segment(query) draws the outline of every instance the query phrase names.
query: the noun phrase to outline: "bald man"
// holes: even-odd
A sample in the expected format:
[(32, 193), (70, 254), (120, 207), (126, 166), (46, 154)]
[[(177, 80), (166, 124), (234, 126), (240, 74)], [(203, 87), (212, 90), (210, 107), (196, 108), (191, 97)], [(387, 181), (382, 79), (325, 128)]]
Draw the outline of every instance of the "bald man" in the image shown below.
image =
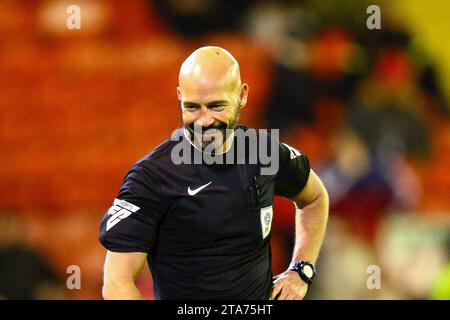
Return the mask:
[[(177, 91), (184, 126), (176, 130), (172, 136), (134, 165), (126, 176), (112, 207), (106, 213), (100, 227), (100, 241), (107, 250), (104, 268), (103, 295), (105, 299), (142, 299), (141, 294), (134, 281), (147, 261), (153, 277), (155, 299), (302, 299), (315, 276), (314, 266), (324, 236), (328, 213), (328, 195), (317, 175), (311, 170), (306, 156), (290, 146), (278, 142), (275, 136), (238, 125), (239, 113), (247, 102), (249, 86), (241, 82), (239, 65), (230, 53), (220, 47), (203, 47), (193, 52), (181, 66)], [(295, 229), (296, 235), (291, 263), (282, 274), (272, 277), (270, 242), (274, 194), (291, 199), (296, 205)], [(272, 162), (277, 162), (277, 172), (263, 173), (268, 164), (259, 158), (254, 162), (250, 161), (255, 154), (254, 145), (270, 150)], [(195, 162), (195, 159), (204, 159), (205, 155), (214, 157), (214, 163)], [(183, 150), (183, 161), (179, 161), (178, 150)], [(249, 140), (238, 141), (243, 132)], [(243, 161), (238, 161), (237, 154), (244, 154)]]

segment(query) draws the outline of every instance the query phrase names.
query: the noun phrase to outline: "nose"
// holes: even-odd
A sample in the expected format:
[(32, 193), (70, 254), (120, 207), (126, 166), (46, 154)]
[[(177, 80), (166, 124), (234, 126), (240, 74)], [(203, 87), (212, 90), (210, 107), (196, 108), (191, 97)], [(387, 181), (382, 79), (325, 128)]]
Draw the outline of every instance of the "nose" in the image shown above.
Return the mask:
[(200, 112), (199, 116), (196, 121), (196, 123), (204, 128), (209, 126), (213, 124), (214, 123), (214, 119), (212, 118), (210, 114), (210, 110), (207, 107), (203, 106), (202, 106), (200, 110)]

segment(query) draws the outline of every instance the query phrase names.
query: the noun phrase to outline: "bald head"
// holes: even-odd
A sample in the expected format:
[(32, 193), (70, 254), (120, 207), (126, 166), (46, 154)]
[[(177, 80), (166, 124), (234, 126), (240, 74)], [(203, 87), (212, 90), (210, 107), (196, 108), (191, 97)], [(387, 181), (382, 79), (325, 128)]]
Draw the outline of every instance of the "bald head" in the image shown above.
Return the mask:
[[(179, 75), (179, 84), (177, 91), (181, 109), (183, 122), (186, 128), (192, 132), (194, 131), (194, 123), (204, 128), (218, 129), (221, 133), (221, 137), (226, 137), (225, 131), (227, 128), (234, 129), (239, 118), (239, 112), (246, 104), (248, 93), (248, 84), (241, 83), (239, 66), (236, 60), (229, 52), (219, 47), (210, 46), (200, 48), (193, 52), (184, 62), (181, 67)], [(218, 135), (214, 143), (220, 143), (221, 139)], [(212, 143), (208, 141), (203, 141), (204, 145)], [(199, 141), (203, 138), (198, 137)], [(222, 147), (226, 145), (225, 142)]]
[(235, 90), (240, 88), (241, 82), (239, 65), (235, 58), (226, 50), (220, 47), (212, 46), (206, 46), (195, 50), (182, 64), (179, 75), (179, 85), (182, 90), (202, 90), (209, 91), (212, 89)]

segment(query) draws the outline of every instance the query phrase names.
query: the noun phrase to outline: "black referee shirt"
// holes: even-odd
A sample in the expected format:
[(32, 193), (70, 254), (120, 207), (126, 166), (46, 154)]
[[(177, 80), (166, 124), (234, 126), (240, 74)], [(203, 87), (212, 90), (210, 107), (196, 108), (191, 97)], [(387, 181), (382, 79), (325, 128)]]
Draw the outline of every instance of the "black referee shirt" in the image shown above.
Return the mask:
[[(178, 142), (171, 139), (161, 144), (133, 166), (126, 176), (112, 207), (106, 213), (100, 226), (100, 241), (106, 249), (115, 252), (148, 252), (148, 263), (154, 280), (154, 294), (156, 299), (268, 299), (272, 282), (270, 239), (273, 195), (292, 197), (302, 190), (308, 178), (310, 169), (307, 157), (287, 145), (276, 142), (279, 152), (279, 171), (272, 175), (261, 175), (261, 164), (174, 164), (171, 158), (172, 149)], [(182, 143), (188, 144), (193, 153), (200, 152), (189, 143), (180, 129), (176, 133)], [(233, 142), (232, 147), (236, 148), (238, 144)]]

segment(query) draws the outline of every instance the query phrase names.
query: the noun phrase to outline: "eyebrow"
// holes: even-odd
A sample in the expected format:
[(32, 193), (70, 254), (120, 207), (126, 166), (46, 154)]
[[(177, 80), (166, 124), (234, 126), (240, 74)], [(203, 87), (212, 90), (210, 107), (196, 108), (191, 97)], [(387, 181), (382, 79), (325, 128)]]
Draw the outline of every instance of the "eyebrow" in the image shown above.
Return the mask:
[[(226, 100), (218, 100), (214, 101), (207, 103), (207, 106), (222, 104), (228, 104), (228, 101)], [(183, 102), (183, 106), (184, 105), (199, 106), (200, 104), (193, 102), (192, 102), (187, 101)]]

